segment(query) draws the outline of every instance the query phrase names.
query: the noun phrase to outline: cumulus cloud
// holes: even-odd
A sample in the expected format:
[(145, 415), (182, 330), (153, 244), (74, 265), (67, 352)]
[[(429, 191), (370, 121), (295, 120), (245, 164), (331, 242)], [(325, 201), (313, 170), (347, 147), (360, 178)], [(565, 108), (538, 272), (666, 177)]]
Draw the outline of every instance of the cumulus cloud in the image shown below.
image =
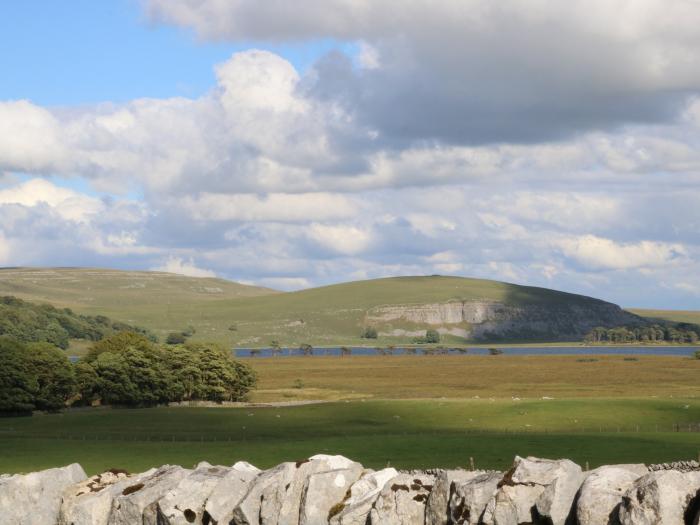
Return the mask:
[(356, 255), (361, 253), (367, 249), (372, 241), (372, 234), (368, 231), (354, 226), (346, 225), (327, 225), (314, 223), (309, 226), (308, 233), (310, 238), (321, 245), (334, 251), (340, 254), (349, 255)]
[(620, 269), (664, 267), (684, 259), (687, 255), (682, 245), (658, 242), (644, 241), (623, 244), (617, 243), (612, 240), (591, 235), (586, 235), (573, 239), (563, 239), (559, 243), (563, 253), (588, 267), (595, 269)]
[[(304, 0), (300, 3), (199, 0), (150, 0), (146, 5), (154, 19), (193, 27), (203, 39), (300, 41), (328, 38), (357, 42), (355, 56), (334, 50), (303, 73), (282, 57), (261, 48), (240, 52), (214, 67), (216, 83), (200, 98), (139, 99), (123, 103), (47, 109), (25, 100), (0, 102), (0, 263), (154, 268), (197, 276), (220, 276), (286, 289), (379, 276), (444, 273), (517, 281), (595, 295), (630, 305), (697, 307), (697, 276), (700, 272), (700, 87), (698, 5), (690, 2), (663, 3), (659, 0), (570, 2), (510, 0), (496, 4), (486, 0), (428, 2)], [(78, 179), (92, 187), (88, 195), (59, 181)]]
[(216, 277), (216, 273), (210, 270), (204, 269), (196, 266), (192, 258), (186, 260), (180, 257), (170, 256), (162, 265), (152, 268), (152, 270), (157, 271), (172, 273), (193, 277)]
[(193, 28), (201, 38), (218, 40), (293, 41), (327, 38), (361, 42), (358, 63), (371, 65), (355, 72), (353, 63), (335, 54), (318, 66), (317, 94), (343, 103), (361, 120), (394, 140), (438, 139), (455, 143), (530, 142), (565, 136), (587, 130), (614, 127), (632, 121), (657, 121), (673, 119), (687, 98), (700, 87), (700, 66), (698, 57), (700, 8), (695, 2), (600, 0), (576, 0), (571, 2), (510, 0), (495, 4), (488, 0), (439, 0), (352, 2), (344, 0), (307, 0), (292, 3), (249, 0), (231, 1), (147, 0), (147, 10), (152, 18)]
[(45, 179), (32, 179), (20, 184), (0, 191), (0, 206), (11, 204), (32, 207), (43, 204), (49, 207), (65, 220), (78, 221), (86, 220), (92, 215), (99, 213), (105, 208), (100, 200), (69, 189), (58, 187)]

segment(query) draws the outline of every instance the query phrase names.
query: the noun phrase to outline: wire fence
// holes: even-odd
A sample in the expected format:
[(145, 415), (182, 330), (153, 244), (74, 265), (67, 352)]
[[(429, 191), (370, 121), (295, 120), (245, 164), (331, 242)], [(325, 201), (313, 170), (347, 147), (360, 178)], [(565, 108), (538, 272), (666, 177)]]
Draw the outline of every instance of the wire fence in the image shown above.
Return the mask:
[[(380, 432), (354, 432), (346, 433), (297, 435), (287, 437), (291, 441), (300, 441), (310, 438), (327, 438), (380, 437), (388, 439), (408, 437), (471, 436), (483, 435), (494, 436), (521, 435), (576, 435), (591, 434), (596, 435), (674, 433), (700, 433), (700, 423), (674, 423), (669, 424), (613, 426), (607, 425), (571, 427), (567, 428), (537, 428), (533, 427), (447, 430), (423, 431), (407, 431), (391, 433)], [(244, 429), (238, 432), (216, 433), (201, 432), (195, 433), (108, 432), (87, 433), (69, 432), (29, 432), (11, 428), (0, 430), (0, 438), (25, 439), (40, 439), (74, 441), (155, 442), (165, 443), (170, 442), (203, 443), (278, 440), (281, 434), (248, 432)]]

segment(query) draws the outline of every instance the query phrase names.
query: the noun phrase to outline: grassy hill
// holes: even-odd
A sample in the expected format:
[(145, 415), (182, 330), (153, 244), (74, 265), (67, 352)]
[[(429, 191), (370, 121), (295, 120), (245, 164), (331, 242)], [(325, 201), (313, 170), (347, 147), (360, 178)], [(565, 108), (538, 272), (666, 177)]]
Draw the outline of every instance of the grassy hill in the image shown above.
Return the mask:
[[(172, 330), (181, 330), (193, 322), (193, 315), (201, 305), (213, 302), (279, 293), (267, 288), (246, 285), (222, 279), (190, 277), (162, 272), (135, 271), (83, 268), (0, 268), (0, 295), (10, 295), (34, 302), (47, 303), (64, 308), (70, 308), (79, 313), (95, 315), (104, 315), (123, 322), (153, 329), (160, 336)], [(175, 316), (169, 310), (172, 305), (183, 306)]]
[[(239, 346), (268, 346), (273, 339), (290, 346), (308, 342), (315, 346), (347, 344), (385, 345), (409, 343), (417, 333), (434, 326), (395, 313), (391, 309), (431, 308), (434, 304), (459, 309), (462, 302), (504, 305), (514, 317), (535, 313), (533, 325), (548, 323), (553, 317), (564, 315), (564, 320), (551, 328), (552, 333), (542, 332), (522, 339), (545, 341), (561, 339), (572, 323), (591, 317), (590, 321), (596, 324), (609, 318), (611, 325), (635, 319), (609, 303), (592, 298), (543, 288), (522, 286), (496, 281), (444, 276), (400, 277), (351, 282), (286, 293), (213, 278), (196, 278), (160, 272), (128, 271), (72, 268), (10, 268), (0, 270), (0, 295), (12, 295), (25, 299), (70, 308), (79, 313), (105, 315), (116, 320), (149, 328), (160, 336), (192, 326), (197, 330), (193, 340), (208, 340)], [(464, 342), (464, 333), (472, 328), (469, 322), (447, 324), (451, 333), (443, 334), (444, 343), (451, 344)], [(376, 325), (380, 334), (378, 340), (361, 340), (359, 336), (363, 326)]]
[(673, 322), (678, 323), (700, 324), (700, 311), (684, 310), (667, 310), (645, 309), (633, 309), (627, 308), (627, 310), (637, 315), (647, 318)]

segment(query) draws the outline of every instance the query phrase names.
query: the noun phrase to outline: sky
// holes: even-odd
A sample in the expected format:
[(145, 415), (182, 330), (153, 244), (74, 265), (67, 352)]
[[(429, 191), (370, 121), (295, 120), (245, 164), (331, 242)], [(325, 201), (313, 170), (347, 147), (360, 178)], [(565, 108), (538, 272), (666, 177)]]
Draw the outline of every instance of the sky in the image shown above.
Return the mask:
[(700, 3), (696, 0), (357, 0), (74, 0), (68, 2), (28, 0), (3, 5), (0, 37), (0, 266), (79, 266), (162, 270), (198, 276), (214, 276), (286, 290), (382, 276), (444, 274), (496, 279), (600, 297), (628, 307), (700, 309), (700, 31)]

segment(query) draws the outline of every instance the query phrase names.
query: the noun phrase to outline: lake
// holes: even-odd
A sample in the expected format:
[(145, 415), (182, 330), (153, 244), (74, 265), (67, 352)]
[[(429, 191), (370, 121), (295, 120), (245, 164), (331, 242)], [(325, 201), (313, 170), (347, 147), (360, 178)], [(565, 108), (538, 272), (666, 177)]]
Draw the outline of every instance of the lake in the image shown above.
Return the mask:
[[(669, 345), (665, 346), (613, 346), (537, 347), (533, 346), (521, 347), (500, 347), (493, 345), (505, 355), (520, 355), (524, 356), (531, 355), (657, 355), (690, 356), (700, 349), (700, 346)], [(250, 348), (239, 348), (233, 350), (235, 356), (243, 358), (251, 357), (272, 357), (272, 349), (268, 348), (259, 349), (259, 355), (252, 356)], [(340, 356), (340, 347), (319, 348), (313, 348), (313, 356)], [(361, 347), (349, 347), (353, 355), (380, 355), (376, 348)], [(465, 355), (489, 355), (489, 349), (481, 347), (468, 347)], [(302, 355), (299, 348), (282, 348), (281, 357), (288, 357), (290, 353), (294, 356)], [(394, 350), (394, 355), (401, 355), (405, 353), (405, 349), (398, 346)], [(449, 355), (460, 355), (460, 351), (450, 348)], [(422, 348), (416, 348), (417, 355), (422, 355)]]

